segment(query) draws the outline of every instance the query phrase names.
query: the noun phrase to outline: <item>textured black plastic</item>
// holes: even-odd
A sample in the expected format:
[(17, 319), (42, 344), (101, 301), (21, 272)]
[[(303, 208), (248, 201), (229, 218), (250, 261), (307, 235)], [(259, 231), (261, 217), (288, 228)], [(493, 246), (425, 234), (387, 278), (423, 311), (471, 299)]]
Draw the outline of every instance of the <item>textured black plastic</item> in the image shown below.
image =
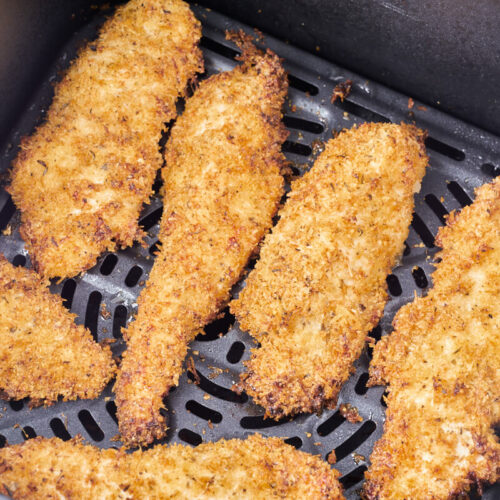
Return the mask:
[[(262, 43), (282, 56), (290, 77), (290, 88), (284, 119), (291, 133), (283, 149), (298, 173), (310, 167), (323, 142), (331, 138), (336, 131), (364, 121), (413, 122), (429, 131), (428, 148), (430, 166), (416, 200), (415, 214), (403, 259), (388, 280), (391, 295), (383, 319), (372, 335), (377, 336), (388, 333), (395, 310), (431, 285), (431, 258), (436, 251), (432, 241), (446, 213), (472, 202), (474, 189), (500, 173), (500, 139), (430, 108), (420, 110), (418, 101), (409, 111), (408, 98), (270, 37), (265, 37)], [(381, 436), (384, 420), (383, 387), (366, 388), (369, 351), (365, 352), (356, 364), (356, 371), (340, 392), (339, 404), (348, 402), (357, 408), (364, 421), (357, 424), (348, 423), (336, 409), (319, 415), (301, 415), (292, 420), (278, 423), (262, 419), (263, 411), (244, 396), (230, 391), (250, 354), (253, 341), (234, 324), (234, 319), (227, 312), (224, 317), (206, 327), (206, 334), (193, 342), (188, 356), (194, 360), (198, 377), (185, 372), (178, 386), (166, 399), (170, 427), (165, 442), (185, 442), (193, 445), (222, 438), (243, 437), (257, 431), (264, 435), (285, 437), (299, 449), (326, 457), (335, 449), (347, 498), (356, 499), (373, 444)], [(96, 266), (82, 276), (52, 285), (52, 292), (62, 294), (68, 306), (98, 339), (116, 338), (115, 352), (123, 350), (120, 327), (131, 320), (136, 309), (136, 299), (152, 265), (161, 211), (161, 199), (156, 195), (144, 209), (141, 221), (148, 233), (145, 248), (138, 245), (115, 254), (103, 255)], [(81, 433), (87, 441), (101, 447), (115, 447), (121, 444), (114, 439), (118, 431), (111, 385), (98, 400), (58, 403), (51, 407), (29, 410), (26, 401), (0, 404), (0, 444), (17, 443), (37, 435), (67, 439)], [(42, 119), (52, 96), (52, 82), (74, 56), (84, 40), (93, 38), (103, 19), (100, 15), (78, 32), (62, 50), (59, 58), (20, 117), (4, 151), (0, 151), (1, 171), (6, 172), (15, 154), (21, 137), (31, 132)], [(223, 37), (226, 29), (250, 29), (219, 14), (197, 7), (192, 7), (204, 26), (203, 48), (207, 75), (234, 68), (236, 48)], [(0, 229), (10, 226), (12, 233), (0, 236), (0, 250), (9, 260), (19, 265), (29, 265), (29, 259), (18, 231), (19, 215), (3, 188), (0, 192)], [(350, 78), (354, 83), (352, 92), (344, 102), (329, 103), (335, 84)], [(491, 489), (482, 498), (491, 500), (498, 491)]]
[[(54, 59), (62, 44), (67, 42), (74, 32), (88, 22), (97, 8), (109, 9), (104, 0), (97, 0), (90, 2), (86, 0), (43, 0), (24, 0), (20, 2), (13, 2), (9, 0), (0, 0), (0, 101), (2, 105), (0, 116), (0, 144), (12, 126), (27, 100), (38, 86), (49, 65)], [(124, 0), (112, 0), (113, 4)]]
[(497, 0), (475, 0), (471, 9), (471, 2), (462, 0), (279, 0), (196, 0), (205, 6), (226, 14), (314, 54), (357, 72), (398, 90), (496, 134), (500, 134), (500, 115), (497, 111), (500, 100), (500, 55), (499, 4)]

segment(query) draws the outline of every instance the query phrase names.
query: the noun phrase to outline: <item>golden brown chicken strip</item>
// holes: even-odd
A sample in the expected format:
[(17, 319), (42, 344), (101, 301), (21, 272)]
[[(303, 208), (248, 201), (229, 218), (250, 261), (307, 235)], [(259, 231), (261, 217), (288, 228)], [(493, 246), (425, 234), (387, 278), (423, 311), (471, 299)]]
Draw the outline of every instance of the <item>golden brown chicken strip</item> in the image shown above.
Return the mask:
[(124, 333), (128, 343), (115, 386), (119, 425), (123, 442), (129, 446), (149, 443), (165, 434), (166, 426), (159, 409), (163, 407), (162, 398), (177, 384), (189, 343), (206, 323), (214, 319), (229, 298), (231, 288), (239, 278), (246, 264), (271, 224), (283, 191), (283, 179), (280, 173), (284, 158), (279, 149), (287, 134), (281, 122), (281, 109), (287, 90), (285, 73), (277, 56), (269, 52), (263, 55), (246, 46), (242, 64), (231, 71), (213, 76), (202, 83), (192, 98), (187, 101), (185, 111), (172, 129), (165, 153), (166, 165), (163, 171), (164, 187), (164, 207), (159, 238), (162, 244), (146, 286), (138, 300), (138, 313), (136, 319)]
[(55, 438), (50, 439), (38, 438), (0, 450), (0, 493), (9, 494), (13, 499), (67, 498), (90, 499), (206, 499), (224, 499), (228, 498), (249, 499), (287, 498), (340, 500), (344, 498), (337, 478), (339, 474), (318, 457), (298, 451), (278, 438), (264, 438), (258, 434), (243, 440), (236, 439), (203, 444), (195, 448), (179, 445), (165, 446), (159, 445), (151, 449), (127, 454), (122, 450), (104, 450), (83, 444), (77, 439), (65, 442)]
[(231, 307), (241, 326), (261, 343), (261, 348), (254, 349), (239, 387), (244, 390), (274, 418), (335, 407), (339, 389), (351, 373), (354, 360), (361, 354), (368, 333), (379, 321), (387, 299), (386, 277), (402, 252), (412, 216), (414, 193), (419, 190), (427, 161), (422, 139), (424, 134), (412, 126), (388, 124), (365, 124), (341, 133), (335, 140), (330, 140), (310, 171), (294, 183), (277, 225), (264, 241), (260, 259), (238, 299), (232, 302)]
[(104, 25), (97, 40), (83, 49), (55, 89), (55, 96), (45, 121), (32, 136), (22, 141), (20, 153), (14, 163), (10, 192), (22, 215), (21, 235), (26, 242), (34, 267), (44, 277), (66, 277), (75, 275), (91, 267), (102, 251), (128, 246), (143, 236), (137, 222), (144, 201), (148, 201), (156, 172), (162, 162), (158, 144), (165, 123), (176, 116), (176, 102), (188, 83), (203, 66), (201, 53), (197, 46), (201, 33), (200, 25), (191, 12), (188, 5), (179, 0), (130, 0)]
[(50, 293), (47, 287), (48, 283), (41, 278), (33, 271), (12, 265), (0, 254), (0, 389), (4, 398), (19, 399), (29, 397), (36, 401), (53, 402), (60, 396), (67, 400), (79, 398), (96, 398), (115, 373), (115, 366), (109, 347), (102, 347), (94, 341), (90, 332), (82, 326), (74, 323), (75, 315), (68, 312), (62, 303), (62, 299)]
[(399, 311), (394, 320), (394, 332), (376, 344), (370, 370), (370, 384), (389, 384), (388, 406), (384, 434), (375, 446), (364, 490), (366, 499), (449, 499), (467, 492), (473, 483), (492, 482), (500, 479), (500, 445), (491, 427), (500, 421), (500, 177), (476, 191), (476, 201), (470, 206), (449, 216), (446, 227), (440, 229), (436, 242), (443, 249), (438, 256), (441, 260), (433, 274), (434, 286), (425, 297), (419, 297)]

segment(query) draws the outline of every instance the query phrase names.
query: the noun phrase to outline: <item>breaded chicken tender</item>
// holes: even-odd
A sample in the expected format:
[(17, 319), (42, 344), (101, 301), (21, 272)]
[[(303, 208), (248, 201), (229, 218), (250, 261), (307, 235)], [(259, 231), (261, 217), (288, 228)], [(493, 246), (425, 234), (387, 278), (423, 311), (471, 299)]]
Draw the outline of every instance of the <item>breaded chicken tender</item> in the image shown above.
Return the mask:
[(277, 225), (264, 241), (260, 258), (239, 298), (231, 303), (231, 311), (236, 315), (242, 329), (248, 332), (262, 345), (252, 352), (239, 386), (266, 410), (266, 415), (275, 418), (335, 407), (339, 390), (353, 369), (353, 363), (361, 354), (367, 335), (380, 319), (387, 299), (386, 277), (402, 253), (412, 217), (414, 192), (418, 192), (427, 162), (422, 132), (412, 126), (388, 124), (365, 124), (344, 132), (328, 143), (310, 171), (294, 183)]
[(143, 204), (148, 201), (155, 175), (162, 163), (158, 142), (167, 122), (176, 116), (176, 100), (183, 94), (188, 83), (203, 67), (201, 51), (197, 47), (201, 34), (200, 24), (185, 3), (179, 0), (131, 0), (106, 22), (97, 40), (82, 50), (56, 88), (54, 99), (47, 113), (46, 121), (29, 137), (24, 139), (12, 173), (12, 180), (9, 190), (22, 215), (21, 235), (25, 241), (35, 269), (44, 277), (67, 277), (76, 275), (94, 265), (98, 256), (104, 251), (128, 246), (143, 236), (137, 222)]
[(96, 398), (113, 376), (116, 368), (109, 347), (102, 347), (94, 341), (90, 332), (82, 326), (74, 323), (75, 315), (68, 312), (59, 296), (51, 294), (47, 287), (48, 283), (33, 271), (12, 265), (0, 254), (0, 383), (1, 397), (18, 400), (29, 396), (36, 403), (50, 403), (56, 401), (59, 395), (66, 400), (81, 398)]
[(285, 160), (280, 148), (287, 135), (281, 120), (281, 109), (287, 90), (286, 76), (277, 56), (270, 52), (264, 55), (246, 43), (241, 65), (231, 71), (216, 75), (203, 82), (193, 96), (187, 100), (185, 110), (173, 128), (166, 148), (164, 174), (164, 206), (159, 236), (162, 246), (147, 283), (138, 300), (138, 313), (134, 321), (124, 333), (128, 346), (123, 358), (115, 386), (118, 421), (123, 443), (129, 446), (144, 445), (166, 434), (165, 418), (160, 414), (164, 397), (172, 386), (177, 385), (189, 344), (207, 323), (214, 319), (229, 299), (231, 289), (240, 277), (248, 260), (256, 250), (262, 237), (270, 227), (284, 189), (281, 171)]
[(257, 434), (243, 440), (235, 439), (203, 444), (195, 448), (181, 445), (164, 446), (160, 445), (146, 451), (139, 450), (129, 454), (113, 449), (105, 450), (82, 444), (77, 438), (67, 442), (56, 439), (35, 438), (20, 445), (0, 449), (0, 493), (8, 494), (14, 499), (53, 499), (57, 498), (98, 499), (224, 499), (228, 498), (249, 499), (289, 498), (343, 500), (341, 487), (337, 479), (339, 474), (318, 457), (297, 450), (277, 438), (264, 438)]
[(394, 320), (394, 332), (376, 344), (370, 371), (370, 385), (389, 384), (387, 402), (388, 408), (383, 437), (376, 443), (371, 459), (372, 466), (366, 473), (364, 496), (368, 499), (450, 499), (466, 494), (473, 483), (494, 482), (500, 479), (500, 445), (492, 427), (500, 421), (500, 177), (476, 190), (476, 201), (470, 206), (449, 216), (446, 227), (440, 229), (435, 243), (442, 248), (433, 278), (434, 286), (425, 297), (419, 297), (399, 311)]

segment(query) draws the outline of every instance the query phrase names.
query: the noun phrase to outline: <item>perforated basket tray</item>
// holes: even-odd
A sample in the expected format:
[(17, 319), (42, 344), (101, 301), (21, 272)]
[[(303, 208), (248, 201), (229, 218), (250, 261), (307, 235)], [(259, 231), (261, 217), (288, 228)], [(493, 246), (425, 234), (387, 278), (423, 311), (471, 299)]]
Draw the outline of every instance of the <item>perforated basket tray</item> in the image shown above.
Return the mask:
[[(415, 291), (421, 295), (430, 285), (431, 259), (436, 250), (432, 241), (447, 212), (471, 203), (474, 188), (500, 174), (500, 139), (416, 102), (411, 109), (407, 97), (267, 36), (261, 42), (282, 56), (289, 75), (290, 87), (284, 120), (291, 133), (283, 148), (296, 174), (310, 168), (322, 141), (329, 140), (334, 132), (364, 121), (410, 121), (429, 131), (427, 142), (430, 164), (416, 201), (415, 212), (402, 262), (387, 279), (390, 296), (383, 319), (371, 335), (378, 337), (388, 332), (394, 312), (412, 298)], [(265, 435), (282, 437), (297, 448), (326, 458), (333, 449), (348, 499), (357, 499), (373, 444), (382, 434), (384, 418), (383, 387), (366, 388), (370, 352), (366, 351), (356, 364), (356, 371), (340, 392), (339, 404), (348, 402), (357, 408), (364, 421), (354, 424), (347, 422), (336, 409), (319, 415), (304, 415), (279, 423), (263, 418), (263, 411), (249, 400), (245, 394), (239, 395), (229, 390), (243, 368), (242, 361), (248, 359), (252, 340), (234, 324), (234, 318), (226, 311), (224, 317), (207, 326), (206, 335), (197, 337), (189, 353), (198, 371), (199, 385), (191, 373), (185, 372), (178, 385), (167, 398), (169, 429), (165, 442), (181, 442), (193, 445), (222, 438), (244, 437), (257, 431)], [(138, 245), (123, 251), (103, 255), (96, 266), (80, 277), (52, 285), (52, 292), (62, 294), (66, 304), (91, 331), (96, 339), (116, 338), (115, 353), (124, 350), (119, 329), (131, 320), (136, 309), (136, 299), (152, 265), (162, 206), (160, 197), (155, 196), (143, 211), (141, 223), (148, 233), (146, 249)], [(111, 384), (97, 400), (58, 403), (51, 407), (29, 410), (25, 400), (0, 404), (0, 445), (18, 443), (38, 435), (67, 439), (80, 433), (91, 443), (101, 447), (120, 446), (113, 438), (118, 431)], [(53, 94), (52, 83), (73, 57), (84, 41), (93, 38), (105, 17), (98, 15), (69, 41), (21, 116), (0, 156), (0, 171), (6, 172), (15, 154), (21, 137), (29, 133), (42, 121)], [(203, 22), (204, 35), (202, 42), (207, 75), (234, 68), (235, 47), (223, 37), (226, 29), (252, 30), (214, 12), (193, 5), (196, 16)], [(16, 265), (31, 265), (18, 231), (19, 215), (7, 193), (0, 189), (0, 229), (12, 227), (12, 233), (0, 237), (0, 251)], [(347, 79), (354, 81), (352, 92), (344, 101), (329, 102), (335, 85)], [(493, 498), (500, 490), (491, 488), (482, 498)]]

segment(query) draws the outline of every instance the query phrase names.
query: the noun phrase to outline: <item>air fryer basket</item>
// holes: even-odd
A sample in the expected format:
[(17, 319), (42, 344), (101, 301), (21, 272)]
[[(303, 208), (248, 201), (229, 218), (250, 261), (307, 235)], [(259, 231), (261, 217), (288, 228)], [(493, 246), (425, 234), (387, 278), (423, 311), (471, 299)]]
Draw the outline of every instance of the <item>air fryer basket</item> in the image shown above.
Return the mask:
[[(382, 319), (371, 335), (378, 338), (389, 332), (393, 314), (404, 304), (431, 286), (432, 257), (435, 253), (434, 238), (447, 213), (471, 203), (474, 188), (500, 174), (500, 139), (433, 109), (414, 104), (407, 97), (265, 35), (261, 42), (284, 58), (291, 85), (283, 119), (291, 134), (283, 148), (297, 175), (308, 169), (325, 141), (338, 131), (364, 121), (414, 122), (429, 132), (427, 142), (430, 164), (416, 201), (415, 212), (402, 262), (387, 279), (390, 296)], [(289, 421), (277, 422), (263, 418), (263, 410), (252, 403), (245, 394), (238, 395), (230, 390), (253, 346), (251, 338), (239, 329), (226, 309), (224, 316), (206, 327), (206, 335), (197, 337), (189, 352), (197, 373), (185, 371), (178, 386), (166, 399), (169, 430), (165, 442), (179, 442), (193, 445), (222, 438), (244, 437), (255, 432), (284, 438), (296, 448), (325, 457), (334, 449), (347, 498), (357, 499), (373, 444), (382, 434), (384, 418), (383, 387), (366, 388), (370, 351), (366, 350), (356, 364), (356, 371), (341, 391), (338, 404), (349, 403), (358, 409), (364, 421), (350, 424), (337, 409), (319, 415), (301, 415)], [(52, 292), (62, 294), (67, 306), (99, 341), (109, 337), (117, 340), (113, 347), (117, 354), (123, 350), (120, 328), (131, 320), (136, 310), (136, 299), (152, 265), (162, 207), (161, 198), (156, 194), (141, 215), (141, 223), (148, 234), (145, 248), (137, 244), (131, 248), (102, 256), (97, 265), (82, 276), (52, 285)], [(0, 407), (0, 446), (17, 443), (38, 435), (67, 439), (80, 433), (89, 442), (101, 447), (119, 447), (115, 403), (110, 384), (99, 399), (59, 403), (47, 408), (28, 409), (27, 401), (5, 402)], [(16, 152), (21, 137), (29, 133), (42, 121), (52, 96), (52, 83), (86, 40), (93, 38), (105, 18), (98, 15), (69, 41), (21, 116), (0, 156), (0, 170), (6, 172)], [(209, 10), (193, 5), (194, 12), (203, 24), (203, 46), (207, 75), (234, 68), (237, 51), (233, 44), (225, 40), (224, 31), (242, 29), (253, 34), (251, 29)], [(19, 215), (3, 187), (0, 191), (0, 230), (10, 227), (0, 238), (0, 250), (13, 264), (30, 266), (29, 259), (18, 231)], [(334, 87), (347, 79), (354, 81), (351, 94), (343, 101), (330, 102)], [(494, 498), (500, 489), (491, 488), (482, 496), (485, 500)]]

